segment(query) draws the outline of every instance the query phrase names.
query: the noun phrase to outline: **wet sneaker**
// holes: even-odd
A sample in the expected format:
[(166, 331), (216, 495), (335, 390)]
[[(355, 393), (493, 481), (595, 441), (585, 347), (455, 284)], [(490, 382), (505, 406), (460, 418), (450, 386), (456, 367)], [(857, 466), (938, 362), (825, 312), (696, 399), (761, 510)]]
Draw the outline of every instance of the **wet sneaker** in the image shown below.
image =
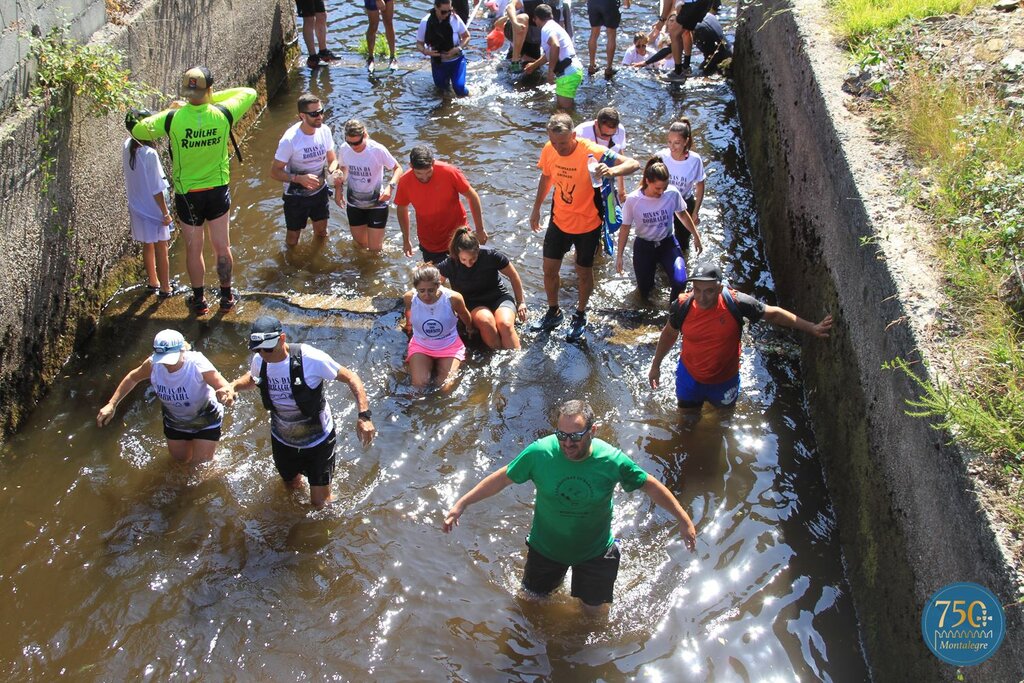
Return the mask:
[(398, 65), (398, 61), (396, 57), (391, 57), (388, 64), (388, 69), (392, 71), (396, 69)]
[(586, 328), (586, 316), (585, 312), (577, 311), (571, 318), (569, 331), (566, 336), (566, 340), (570, 342), (576, 342), (583, 338)]
[(589, 67), (588, 65), (588, 74), (592, 76), (593, 75), (597, 73), (598, 69), (599, 68), (594, 65), (590, 65)]
[(209, 311), (209, 306), (205, 298), (197, 299), (193, 296), (189, 298), (189, 306), (195, 315), (200, 316), (206, 315)]
[(328, 49), (321, 49), (317, 55), (320, 61), (328, 62), (337, 61), (340, 59), (335, 53)]
[(161, 300), (170, 298), (174, 295), (174, 291), (164, 291), (160, 290), (162, 291), (158, 291), (156, 295), (158, 299), (162, 299)]
[(607, 67), (604, 72), (605, 79), (610, 79), (614, 77), (616, 73), (616, 69), (612, 67)]
[(307, 67), (316, 69), (315, 68), (319, 67), (320, 63), (320, 58), (316, 55), (310, 55), (307, 59), (306, 63)]
[(371, 59), (367, 61), (366, 67), (367, 71), (369, 74), (373, 74), (375, 70), (375, 66), (374, 61), (375, 60)]
[(687, 73), (676, 73), (674, 70), (667, 75), (668, 80), (676, 82), (681, 82), (687, 79)]
[(238, 298), (233, 289), (228, 296), (221, 296), (219, 304), (221, 310), (229, 310), (233, 308), (238, 303)]
[(557, 308), (553, 310), (549, 308), (543, 317), (531, 325), (530, 329), (535, 332), (546, 331), (552, 330), (560, 324), (564, 318), (563, 312)]

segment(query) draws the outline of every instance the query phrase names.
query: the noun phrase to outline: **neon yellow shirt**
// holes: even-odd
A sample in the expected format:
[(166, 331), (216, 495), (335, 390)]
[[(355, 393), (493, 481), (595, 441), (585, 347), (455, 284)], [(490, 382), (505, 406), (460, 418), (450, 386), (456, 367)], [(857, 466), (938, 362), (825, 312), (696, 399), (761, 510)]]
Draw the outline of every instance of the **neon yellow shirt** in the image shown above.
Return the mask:
[[(170, 147), (173, 164), (172, 181), (176, 193), (222, 186), (228, 184), (230, 177), (229, 163), (230, 159), (229, 138), (230, 125), (226, 116), (212, 104), (188, 104), (175, 111), (170, 128)], [(236, 123), (256, 101), (257, 93), (253, 88), (239, 87), (212, 93), (212, 102), (224, 106), (232, 115)], [(155, 140), (166, 136), (165, 119), (171, 110), (166, 110), (138, 122), (132, 129), (132, 136), (141, 141)]]

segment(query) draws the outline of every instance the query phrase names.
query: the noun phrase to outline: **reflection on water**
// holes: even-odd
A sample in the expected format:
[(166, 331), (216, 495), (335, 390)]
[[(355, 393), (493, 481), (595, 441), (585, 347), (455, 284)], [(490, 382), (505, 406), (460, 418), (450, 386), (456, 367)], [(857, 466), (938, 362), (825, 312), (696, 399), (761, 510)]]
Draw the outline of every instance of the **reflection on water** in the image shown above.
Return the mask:
[[(329, 389), (339, 425), (337, 505), (316, 513), (307, 506), (308, 492), (285, 492), (271, 463), (267, 416), (254, 393), (244, 395), (229, 415), (216, 462), (192, 470), (172, 464), (165, 450), (155, 397), (140, 389), (124, 402), (112, 426), (97, 431), (92, 418), (120, 377), (143, 357), (157, 324), (120, 348), (92, 349), (53, 390), (28, 425), (4, 450), (0, 501), (8, 515), (0, 531), (0, 588), (5, 604), (0, 652), (9, 679), (44, 679), (60, 674), (95, 680), (190, 678), (283, 680), (777, 680), (866, 678), (830, 510), (805, 412), (794, 346), (786, 335), (755, 327), (744, 351), (741, 398), (734, 416), (682, 423), (669, 390), (651, 393), (645, 378), (660, 324), (658, 309), (638, 306), (630, 278), (618, 277), (608, 259), (598, 262), (589, 343), (573, 347), (556, 336), (525, 337), (523, 353), (471, 351), (461, 383), (450, 396), (414, 397), (409, 390), (397, 309), (381, 315), (308, 312), (280, 300), (262, 304), (290, 320), (287, 331), (360, 371), (371, 397), (379, 438), (366, 450), (351, 433), (356, 411), (343, 386)], [(354, 248), (342, 212), (332, 205), (332, 236), (321, 251), (285, 258), (279, 184), (267, 176), (278, 138), (293, 119), (296, 95), (309, 86), (325, 98), (337, 139), (344, 119), (357, 116), (404, 163), (412, 146), (426, 141), (463, 170), (481, 195), (492, 243), (513, 256), (536, 316), (542, 310), (541, 239), (528, 229), (544, 123), (551, 110), (552, 92), (513, 85), (495, 62), (475, 61), (470, 74), (471, 98), (439, 99), (409, 42), (420, 11), (398, 7), (402, 70), (373, 80), (355, 66), (295, 72), (288, 91), (278, 96), (250, 136), (246, 165), (233, 167), (233, 238), (238, 286), (250, 290), (396, 298), (407, 289), (411, 261), (404, 258), (394, 216), (382, 256)], [(440, 533), (441, 513), (484, 474), (508, 462), (524, 445), (551, 429), (550, 412), (560, 401), (589, 396), (603, 423), (599, 435), (619, 445), (676, 493), (698, 526), (697, 553), (686, 552), (669, 519), (640, 494), (618, 496), (614, 525), (624, 559), (608, 624), (587, 623), (564, 593), (540, 604), (517, 598), (533, 496), (530, 486), (514, 487), (470, 509), (453, 535)], [(631, 154), (642, 160), (662, 146), (666, 123), (684, 114), (694, 122), (695, 141), (710, 170), (701, 226), (706, 243), (741, 289), (772, 299), (772, 279), (764, 264), (731, 91), (725, 81), (694, 79), (679, 88), (624, 69), (614, 81), (585, 81), (577, 103), (584, 114), (610, 103), (622, 110)], [(226, 323), (201, 324), (195, 343), (229, 379), (245, 371), (244, 330)], [(332, 43), (357, 44), (364, 21), (359, 3), (330, 3)], [(653, 8), (627, 10), (619, 43), (653, 17)], [(575, 297), (571, 260), (564, 270), (563, 302)], [(173, 270), (184, 272), (181, 244), (175, 246)], [(577, 6), (577, 26), (585, 25), (585, 9)]]

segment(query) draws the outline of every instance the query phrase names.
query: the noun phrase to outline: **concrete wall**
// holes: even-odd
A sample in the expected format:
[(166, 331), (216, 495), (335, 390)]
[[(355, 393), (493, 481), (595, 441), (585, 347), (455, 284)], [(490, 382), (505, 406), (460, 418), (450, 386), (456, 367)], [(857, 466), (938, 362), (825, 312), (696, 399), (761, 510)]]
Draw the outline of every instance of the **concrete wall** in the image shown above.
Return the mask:
[[(72, 351), (75, 342), (92, 331), (102, 301), (124, 272), (134, 272), (136, 258), (127, 263), (123, 257), (139, 253), (130, 239), (121, 168), (121, 147), (126, 135), (121, 114), (99, 119), (85, 117), (68, 101), (68, 113), (47, 121), (41, 107), (22, 108), (0, 120), (0, 436), (13, 430)], [(206, 64), (215, 76), (215, 86), (256, 85), (265, 99), (268, 83), (272, 91), (286, 76), (281, 56), (285, 42), (294, 34), (294, 6), (290, 0), (149, 0), (123, 27), (105, 26), (93, 39), (108, 41), (124, 55), (135, 79), (145, 81), (168, 93), (177, 93), (182, 72), (195, 64)], [(44, 196), (39, 160), (43, 154), (57, 158), (49, 193)], [(263, 107), (258, 102), (247, 120), (240, 123), (242, 130)], [(40, 143), (40, 129), (50, 130), (52, 139)], [(124, 103), (128, 106), (145, 104), (158, 109), (163, 102)]]
[(28, 35), (44, 35), (56, 27), (67, 27), (69, 36), (85, 41), (106, 23), (105, 0), (0, 0), (0, 111), (6, 110), (28, 91), (33, 72), (31, 61), (24, 58), (30, 53)]
[(830, 34), (822, 0), (745, 4), (737, 34), (734, 70), (743, 131), (768, 253), (784, 305), (814, 317), (831, 310), (838, 323), (831, 344), (806, 343), (803, 357), (817, 439), (831, 496), (837, 511), (841, 541), (865, 647), (876, 681), (956, 680), (956, 669), (933, 656), (922, 641), (920, 620), (927, 598), (940, 587), (956, 581), (974, 581), (991, 589), (1007, 607), (1007, 636), (998, 653), (984, 664), (963, 670), (967, 680), (1016, 681), (1024, 677), (1024, 634), (1016, 578), (982, 510), (960, 453), (924, 420), (906, 416), (906, 399), (916, 396), (914, 384), (901, 373), (883, 369), (884, 363), (898, 357), (919, 360), (921, 336), (937, 328), (930, 326), (941, 303), (925, 300), (941, 288), (916, 254), (910, 227), (863, 121), (843, 107), (842, 79), (848, 64)]

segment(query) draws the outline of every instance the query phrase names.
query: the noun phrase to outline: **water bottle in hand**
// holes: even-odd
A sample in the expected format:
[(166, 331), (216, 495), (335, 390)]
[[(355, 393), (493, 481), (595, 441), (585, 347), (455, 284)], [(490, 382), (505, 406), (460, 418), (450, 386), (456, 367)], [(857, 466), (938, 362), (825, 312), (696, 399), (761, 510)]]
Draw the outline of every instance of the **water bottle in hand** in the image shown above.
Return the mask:
[(597, 171), (598, 166), (598, 162), (592, 153), (587, 156), (587, 167), (591, 180), (592, 186), (596, 188), (601, 186), (602, 180)]

